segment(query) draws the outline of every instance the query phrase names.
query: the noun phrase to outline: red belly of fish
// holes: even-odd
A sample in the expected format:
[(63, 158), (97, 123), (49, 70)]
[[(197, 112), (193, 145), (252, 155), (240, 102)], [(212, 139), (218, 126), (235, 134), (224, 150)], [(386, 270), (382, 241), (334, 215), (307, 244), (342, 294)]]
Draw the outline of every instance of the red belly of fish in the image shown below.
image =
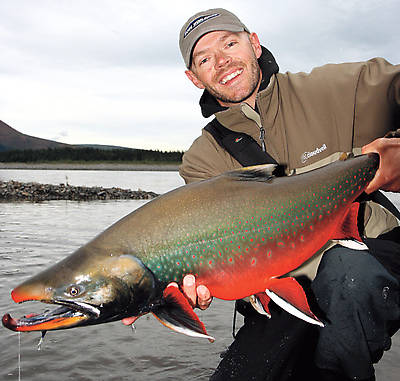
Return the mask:
[(218, 263), (214, 268), (207, 271), (199, 271), (197, 284), (204, 284), (209, 288), (213, 296), (226, 300), (235, 300), (263, 291), (267, 288), (269, 279), (281, 276), (295, 269), (307, 260), (331, 238), (336, 225), (341, 218), (342, 213), (327, 221), (323, 220), (309, 224), (301, 231), (296, 234), (296, 239), (281, 239), (257, 247), (258, 241), (253, 239), (254, 246), (248, 251), (244, 250)]

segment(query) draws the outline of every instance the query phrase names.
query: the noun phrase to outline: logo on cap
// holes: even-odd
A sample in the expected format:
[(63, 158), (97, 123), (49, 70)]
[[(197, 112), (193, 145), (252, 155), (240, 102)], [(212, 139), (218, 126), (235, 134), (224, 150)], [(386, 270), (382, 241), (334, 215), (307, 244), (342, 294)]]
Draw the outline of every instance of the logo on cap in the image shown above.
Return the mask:
[(213, 13), (213, 14), (201, 16), (197, 18), (190, 23), (186, 29), (184, 33), (184, 38), (186, 38), (188, 34), (194, 30), (197, 27), (203, 23), (213, 18), (220, 16), (220, 14), (218, 13)]

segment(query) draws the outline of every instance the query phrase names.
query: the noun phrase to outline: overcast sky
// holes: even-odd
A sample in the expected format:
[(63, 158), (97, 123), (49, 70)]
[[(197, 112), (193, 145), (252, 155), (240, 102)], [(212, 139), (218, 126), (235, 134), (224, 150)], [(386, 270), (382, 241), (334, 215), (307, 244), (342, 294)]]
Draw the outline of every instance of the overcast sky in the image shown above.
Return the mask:
[(0, 0), (0, 119), (14, 128), (26, 134), (72, 144), (87, 143), (120, 145), (135, 148), (171, 150), (187, 150), (207, 121), (201, 115), (198, 104), (201, 91), (194, 87), (184, 74), (185, 69), (178, 46), (178, 33), (185, 20), (198, 11), (215, 7), (224, 7), (234, 12), (252, 31), (257, 33), (262, 43), (273, 52), (282, 72), (310, 71), (314, 67), (323, 64), (365, 60), (377, 56), (385, 57), (392, 63), (400, 63), (400, 33), (399, 26), (400, 2), (396, 0), (250, 0), (246, 1), (148, 0)]

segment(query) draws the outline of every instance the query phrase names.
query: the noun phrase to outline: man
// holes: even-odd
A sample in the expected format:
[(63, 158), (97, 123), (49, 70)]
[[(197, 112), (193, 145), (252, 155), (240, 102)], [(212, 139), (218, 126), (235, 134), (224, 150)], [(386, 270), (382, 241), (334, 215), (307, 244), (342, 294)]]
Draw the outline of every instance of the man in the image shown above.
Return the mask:
[[(309, 73), (281, 74), (273, 56), (235, 15), (223, 9), (211, 9), (192, 16), (184, 25), (180, 34), (180, 49), (187, 68), (186, 75), (195, 86), (204, 91), (199, 103), (204, 117), (215, 116), (184, 155), (180, 173), (187, 183), (204, 179), (246, 165), (277, 163), (285, 165), (288, 175), (304, 172), (336, 160), (344, 153), (378, 152), (381, 159), (379, 170), (367, 189), (368, 194), (379, 189), (400, 192), (400, 134), (392, 131), (400, 126), (400, 66), (393, 66), (381, 58), (366, 62), (324, 66)], [(316, 313), (327, 323), (324, 328), (314, 328), (274, 306), (271, 320), (258, 314), (245, 302), (238, 303), (238, 310), (245, 315), (245, 323), (211, 380), (295, 380), (304, 378), (323, 380), (374, 380), (373, 365), (390, 346), (390, 337), (398, 328), (400, 318), (399, 295), (400, 271), (394, 252), (400, 252), (400, 230), (395, 208), (387, 201), (378, 196), (364, 204), (364, 212), (359, 216), (363, 235), (370, 251), (357, 251), (337, 246), (315, 256), (313, 269), (299, 269), (294, 275), (303, 280)], [(196, 288), (194, 276), (187, 276), (182, 287), (190, 300), (204, 310), (212, 299), (206, 286)], [(307, 287), (312, 279), (311, 289)]]

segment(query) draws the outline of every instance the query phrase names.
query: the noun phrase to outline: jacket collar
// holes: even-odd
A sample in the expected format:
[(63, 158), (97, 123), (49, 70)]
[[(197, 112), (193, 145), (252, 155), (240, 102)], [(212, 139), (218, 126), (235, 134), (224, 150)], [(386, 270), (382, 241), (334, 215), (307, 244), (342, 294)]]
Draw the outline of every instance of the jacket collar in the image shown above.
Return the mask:
[[(264, 90), (268, 85), (270, 81), (271, 76), (279, 71), (279, 68), (272, 54), (269, 50), (262, 46), (262, 54), (258, 60), (262, 73), (262, 79), (259, 91)], [(207, 118), (214, 114), (218, 112), (223, 111), (228, 109), (228, 107), (224, 107), (220, 105), (214, 97), (205, 89), (200, 99), (200, 104), (202, 115)]]

